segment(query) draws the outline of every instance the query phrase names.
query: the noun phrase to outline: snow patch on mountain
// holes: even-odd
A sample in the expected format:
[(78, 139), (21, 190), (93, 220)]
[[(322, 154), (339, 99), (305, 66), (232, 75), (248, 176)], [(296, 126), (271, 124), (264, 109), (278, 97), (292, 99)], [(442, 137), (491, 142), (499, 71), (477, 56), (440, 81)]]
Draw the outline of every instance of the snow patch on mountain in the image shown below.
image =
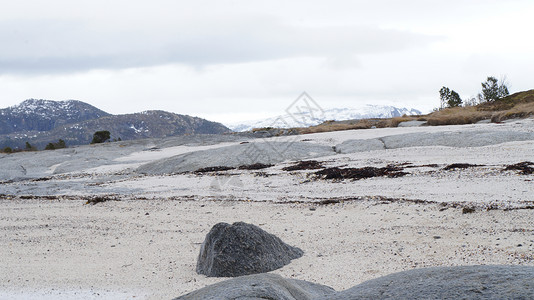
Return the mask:
[(257, 128), (273, 127), (277, 128), (306, 127), (318, 125), (328, 120), (342, 121), (343, 120), (352, 120), (372, 118), (390, 118), (405, 115), (419, 115), (423, 113), (417, 109), (409, 108), (398, 108), (393, 106), (375, 105), (367, 105), (357, 108), (337, 108), (327, 109), (320, 111), (302, 111), (297, 113), (282, 115), (276, 117), (259, 120), (229, 124), (224, 124), (235, 132), (248, 131)]
[(57, 101), (37, 99), (28, 99), (17, 105), (4, 110), (14, 114), (24, 115), (27, 116), (36, 115), (44, 118), (51, 119), (58, 116), (64, 116), (71, 117), (81, 113), (81, 112), (89, 110), (94, 107), (83, 107), (88, 105), (78, 100)]

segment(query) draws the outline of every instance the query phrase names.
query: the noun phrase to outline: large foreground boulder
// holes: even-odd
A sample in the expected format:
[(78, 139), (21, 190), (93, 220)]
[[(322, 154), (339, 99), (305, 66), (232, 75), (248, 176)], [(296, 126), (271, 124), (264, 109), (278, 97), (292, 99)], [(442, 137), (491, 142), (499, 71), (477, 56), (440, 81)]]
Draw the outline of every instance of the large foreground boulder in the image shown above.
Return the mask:
[(350, 289), (340, 292), (329, 298), (333, 300), (352, 299), (474, 299), (534, 299), (534, 267), (526, 266), (459, 266), (455, 267), (437, 267), (412, 270), (389, 275), (365, 282)]
[(177, 298), (185, 300), (190, 299), (272, 299), (295, 300), (312, 300), (381, 299), (534, 299), (534, 267), (530, 266), (474, 266), (438, 267), (410, 270), (389, 275), (368, 281), (341, 292), (336, 292), (328, 287), (304, 281), (283, 278), (273, 274), (263, 274), (240, 277), (214, 284)]
[(199, 299), (206, 300), (216, 300), (245, 299), (249, 300), (256, 299), (297, 300), (317, 299), (327, 299), (327, 295), (332, 295), (336, 291), (329, 287), (300, 280), (283, 278), (279, 275), (266, 273), (264, 274), (258, 274), (239, 277), (214, 284), (182, 296), (175, 299), (178, 300), (195, 300)]
[(277, 237), (268, 233), (257, 226), (241, 222), (237, 222), (231, 225), (226, 223), (219, 223), (214, 226), (207, 235), (201, 247), (196, 269), (197, 273), (206, 275), (210, 277), (231, 277), (268, 272), (280, 268), (289, 263), (293, 259), (301, 257), (304, 253), (301, 249), (288, 245)]

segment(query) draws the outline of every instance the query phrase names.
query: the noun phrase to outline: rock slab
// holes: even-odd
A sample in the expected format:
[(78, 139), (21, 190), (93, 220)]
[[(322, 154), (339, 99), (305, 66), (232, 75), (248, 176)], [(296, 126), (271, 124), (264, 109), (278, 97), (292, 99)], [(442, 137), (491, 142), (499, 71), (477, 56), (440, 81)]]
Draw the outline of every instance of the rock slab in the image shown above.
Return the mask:
[(236, 222), (231, 225), (226, 223), (219, 223), (213, 226), (202, 245), (198, 259), (196, 269), (197, 273), (212, 277), (232, 277), (269, 272), (287, 265), (293, 259), (299, 258), (303, 255), (303, 251), (299, 248), (293, 247), (285, 243), (279, 238), (254, 225), (241, 222)]
[(534, 267), (530, 266), (504, 265), (481, 265), (473, 266), (435, 267), (411, 270), (392, 274), (364, 282), (344, 291), (337, 292), (329, 287), (304, 281), (284, 278), (274, 274), (263, 274), (239, 277), (214, 284), (177, 298), (182, 300), (195, 299), (272, 299), (295, 300), (312, 300), (379, 299), (534, 299)]
[(245, 300), (260, 299), (293, 300), (303, 300), (319, 298), (324, 299), (336, 292), (332, 288), (322, 285), (311, 283), (306, 281), (284, 278), (279, 275), (266, 273), (267, 274), (257, 274), (239, 277), (214, 284), (177, 298), (174, 300), (194, 300), (198, 299), (209, 300), (220, 300), (241, 299)]

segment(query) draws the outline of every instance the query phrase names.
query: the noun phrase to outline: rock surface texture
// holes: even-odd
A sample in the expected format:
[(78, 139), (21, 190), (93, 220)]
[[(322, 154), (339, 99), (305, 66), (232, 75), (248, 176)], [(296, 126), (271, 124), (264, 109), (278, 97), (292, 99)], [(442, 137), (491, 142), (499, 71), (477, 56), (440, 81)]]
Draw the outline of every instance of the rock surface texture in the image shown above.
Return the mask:
[(277, 237), (266, 232), (257, 226), (241, 222), (237, 222), (231, 225), (226, 223), (219, 223), (214, 226), (207, 235), (201, 247), (196, 269), (197, 273), (206, 275), (210, 277), (231, 277), (268, 272), (280, 268), (289, 263), (293, 259), (301, 257), (304, 253), (301, 249), (287, 245)]
[(344, 291), (337, 292), (328, 287), (304, 281), (283, 278), (273, 274), (263, 274), (236, 278), (205, 287), (175, 299), (289, 299), (293, 300), (322, 299), (342, 300), (349, 299), (534, 299), (534, 267), (526, 266), (491, 265), (485, 266), (436, 267), (412, 270), (397, 273), (371, 280)]
[(330, 146), (321, 145), (295, 141), (279, 142), (254, 142), (186, 153), (148, 163), (141, 166), (137, 169), (138, 173), (155, 175), (160, 174), (177, 173), (193, 171), (202, 168), (219, 166), (236, 167), (260, 163), (263, 164), (274, 164), (289, 160), (300, 160), (332, 155), (336, 154)]
[(266, 274), (257, 274), (244, 276), (217, 283), (177, 298), (175, 299), (186, 300), (201, 299), (205, 300), (238, 299), (245, 299), (249, 300), (256, 299), (274, 299), (278, 300), (311, 299), (325, 299), (330, 295), (334, 294), (336, 291), (329, 287), (300, 280), (283, 278), (278, 274)]

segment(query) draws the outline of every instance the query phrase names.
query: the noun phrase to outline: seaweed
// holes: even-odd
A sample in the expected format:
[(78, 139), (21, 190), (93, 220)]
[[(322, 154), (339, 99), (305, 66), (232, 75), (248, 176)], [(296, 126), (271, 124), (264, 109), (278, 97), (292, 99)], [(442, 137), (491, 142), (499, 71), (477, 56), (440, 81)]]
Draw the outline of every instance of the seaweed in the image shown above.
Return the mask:
[(223, 166), (215, 166), (213, 167), (207, 167), (198, 169), (195, 171), (193, 172), (198, 173), (214, 172), (225, 171), (235, 169), (235, 167)]
[(516, 163), (516, 164), (506, 166), (505, 171), (508, 170), (512, 170), (521, 171), (518, 173), (525, 175), (533, 174), (534, 172), (534, 163), (529, 161), (525, 161), (525, 162)]
[(447, 166), (442, 169), (445, 170), (450, 170), (461, 169), (465, 169), (475, 167), (480, 167), (485, 165), (470, 164), (468, 163), (452, 163), (454, 164), (447, 165)]
[(282, 168), (282, 170), (287, 171), (306, 170), (320, 169), (325, 167), (319, 162), (314, 160), (309, 160), (307, 161), (300, 161), (294, 165)]
[(382, 168), (371, 167), (355, 168), (340, 168), (336, 167), (323, 169), (314, 173), (318, 178), (323, 179), (339, 179), (337, 180), (350, 179), (356, 180), (376, 177), (387, 176), (391, 178), (401, 177), (407, 174), (406, 172), (402, 172), (403, 168), (397, 166), (389, 165)]
[(238, 169), (243, 170), (256, 170), (268, 168), (273, 166), (272, 164), (268, 164), (256, 163), (254, 164), (246, 165), (242, 165), (238, 167)]

